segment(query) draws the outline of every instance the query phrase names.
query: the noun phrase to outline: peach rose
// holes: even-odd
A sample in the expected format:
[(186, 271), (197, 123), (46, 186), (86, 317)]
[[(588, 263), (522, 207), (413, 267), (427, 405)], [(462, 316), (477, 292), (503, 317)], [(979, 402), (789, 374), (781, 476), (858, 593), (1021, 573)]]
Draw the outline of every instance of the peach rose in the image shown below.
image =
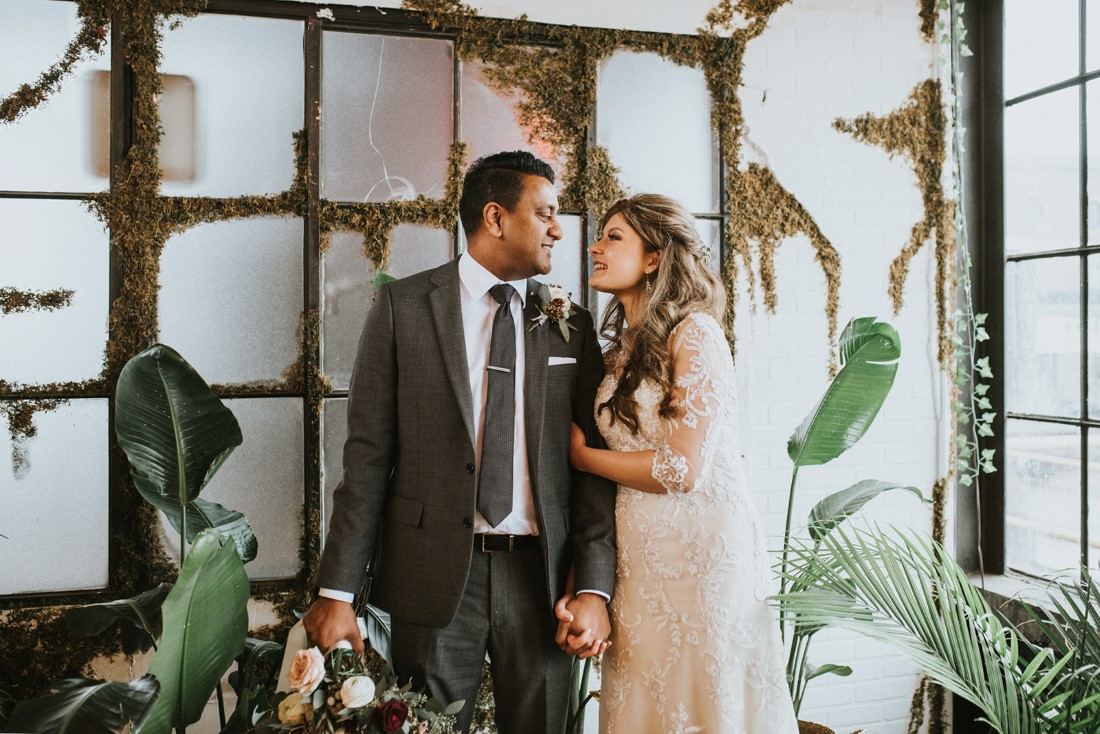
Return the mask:
[(324, 665), (325, 659), (317, 647), (297, 651), (288, 674), (288, 686), (303, 694), (310, 694), (319, 686), (325, 675)]

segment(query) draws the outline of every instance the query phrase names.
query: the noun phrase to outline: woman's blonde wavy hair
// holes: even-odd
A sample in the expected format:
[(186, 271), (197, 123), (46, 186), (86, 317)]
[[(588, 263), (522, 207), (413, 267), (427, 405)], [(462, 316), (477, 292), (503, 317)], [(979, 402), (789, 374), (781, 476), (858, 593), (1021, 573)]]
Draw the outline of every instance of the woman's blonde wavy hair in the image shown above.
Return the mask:
[(599, 411), (610, 410), (612, 423), (619, 419), (635, 434), (638, 430), (637, 406), (632, 395), (645, 378), (652, 380), (663, 392), (658, 412), (664, 417), (672, 415), (673, 362), (670, 341), (671, 331), (691, 313), (710, 313), (725, 329), (726, 299), (724, 288), (718, 276), (708, 269), (707, 260), (711, 255), (702, 242), (696, 229), (694, 217), (676, 200), (657, 194), (639, 194), (615, 202), (601, 218), (598, 230), (602, 233), (609, 219), (617, 213), (640, 236), (645, 252), (661, 252), (661, 257), (655, 273), (650, 277), (652, 289), (643, 299), (638, 323), (627, 325), (624, 306), (614, 297), (602, 318), (601, 334), (610, 344), (606, 354), (609, 364), (622, 364), (622, 370), (616, 389), (610, 398), (599, 406)]

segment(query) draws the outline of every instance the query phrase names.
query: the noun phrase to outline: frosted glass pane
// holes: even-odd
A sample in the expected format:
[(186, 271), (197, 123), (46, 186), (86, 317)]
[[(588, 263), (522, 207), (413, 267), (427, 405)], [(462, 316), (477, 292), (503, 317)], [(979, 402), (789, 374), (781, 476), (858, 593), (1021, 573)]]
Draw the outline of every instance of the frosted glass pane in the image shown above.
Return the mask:
[(443, 196), (450, 147), (453, 139), (453, 71), (452, 42), (444, 40), (327, 32), (323, 44), (321, 163), (321, 194), (328, 199), (351, 201), (385, 201), (393, 199), (412, 199), (418, 194), (437, 199)]
[(56, 310), (0, 314), (0, 380), (33, 384), (84, 380), (98, 377), (102, 370), (107, 333), (109, 298), (109, 241), (101, 222), (90, 214), (80, 202), (66, 201), (0, 199), (0, 287), (39, 292), (61, 289), (74, 291), (70, 305)]
[(1078, 72), (1078, 0), (1045, 0), (1041, 3), (1034, 0), (1006, 0), (1004, 6), (1004, 84), (1006, 100), (1041, 87), (1075, 76)]
[[(0, 549), (0, 594), (64, 591), (106, 587), (108, 580), (108, 407), (106, 399), (80, 399), (33, 416), (38, 435), (13, 447), (7, 425), (0, 419), (0, 501), (5, 509), (0, 517)], [(12, 465), (13, 449), (26, 461), (17, 472)]]
[[(302, 401), (296, 398), (226, 399), (225, 404), (235, 415), (240, 425), (244, 440), (201, 493), (201, 498), (215, 502), (244, 514), (258, 541), (258, 556), (245, 566), (249, 578), (255, 580), (286, 578), (296, 575), (300, 568), (299, 550), (304, 526), (303, 513), (304, 491), (304, 422)], [(178, 534), (162, 516), (162, 524), (170, 553), (178, 561)]]
[(583, 295), (581, 289), (581, 269), (588, 258), (583, 233), (583, 218), (576, 216), (561, 215), (558, 219), (564, 235), (562, 239), (556, 242), (551, 252), (552, 257), (551, 272), (547, 275), (537, 277), (543, 282), (560, 285), (572, 294), (572, 301), (583, 304)]
[[(323, 256), (323, 370), (338, 391), (348, 389), (357, 346), (370, 305), (373, 301), (373, 285), (374, 267), (372, 261), (362, 253), (362, 236), (355, 233), (339, 232), (333, 234), (329, 249)], [(400, 225), (392, 231), (388, 273), (399, 278), (442, 265), (452, 258), (452, 235), (447, 231), (415, 225)]]
[(601, 64), (598, 86), (597, 142), (608, 149), (612, 162), (621, 170), (620, 179), (630, 193), (661, 193), (675, 198), (693, 212), (714, 213), (718, 211), (719, 200), (717, 144), (710, 122), (710, 99), (702, 70), (676, 65), (655, 54), (618, 51)]
[(1080, 431), (1075, 427), (1009, 419), (1006, 423), (1005, 500), (1005, 543), (1006, 563), (1010, 568), (1032, 574), (1046, 576), (1077, 567), (1080, 555), (1081, 482)]
[(461, 114), (460, 118), (461, 136), (468, 144), (468, 159), (471, 163), (479, 157), (502, 151), (521, 150), (530, 151), (553, 166), (556, 174), (556, 187), (560, 190), (565, 161), (547, 142), (540, 138), (530, 141), (527, 132), (518, 121), (515, 96), (501, 93), (488, 85), (484, 76), (484, 64), (476, 62), (463, 62), (461, 80)]
[[(303, 128), (303, 25), (298, 21), (217, 15), (203, 15), (183, 21), (179, 28), (165, 32), (161, 73), (173, 77), (161, 98), (162, 117), (173, 144), (163, 146), (161, 163), (169, 163), (161, 191), (168, 195), (227, 196), (276, 193), (287, 189), (292, 185), (295, 158), (293, 133)], [(187, 122), (193, 120), (193, 131)]]
[[(109, 42), (101, 56), (76, 64), (74, 72), (46, 102), (12, 123), (0, 124), (0, 190), (90, 192), (107, 188), (107, 178), (95, 171), (93, 141), (105, 139), (109, 124), (109, 104), (94, 81), (96, 70), (109, 70)], [(76, 2), (0, 2), (0, 46), (3, 50), (3, 61), (0, 65), (0, 98), (8, 96), (23, 84), (33, 84), (44, 71), (59, 58), (79, 29)]]
[(323, 401), (322, 417), (323, 443), (323, 478), (324, 494), (322, 511), (323, 523), (321, 530), (322, 545), (327, 538), (333, 506), (333, 494), (343, 475), (343, 448), (347, 433), (347, 399), (332, 399)]
[(1006, 108), (1004, 121), (1005, 219), (1005, 251), (1009, 254), (1080, 246), (1080, 221), (1079, 90), (1072, 88), (1043, 96)]
[(299, 219), (270, 217), (200, 225), (170, 239), (161, 258), (160, 340), (178, 350), (211, 384), (280, 381), (285, 370), (298, 360), (300, 341), (300, 316), (303, 308), (302, 281), (303, 224)]
[(1100, 432), (1094, 429), (1090, 429), (1088, 437), (1088, 461), (1087, 465), (1088, 479), (1089, 508), (1087, 525), (1088, 535), (1088, 556), (1087, 563), (1090, 569), (1096, 569), (1100, 558), (1100, 509), (1100, 476)]
[(1081, 351), (1080, 322), (1080, 260), (1074, 257), (1009, 262), (1005, 272), (1005, 368), (1006, 410), (1011, 412), (1076, 417), (1081, 414), (1080, 376)]

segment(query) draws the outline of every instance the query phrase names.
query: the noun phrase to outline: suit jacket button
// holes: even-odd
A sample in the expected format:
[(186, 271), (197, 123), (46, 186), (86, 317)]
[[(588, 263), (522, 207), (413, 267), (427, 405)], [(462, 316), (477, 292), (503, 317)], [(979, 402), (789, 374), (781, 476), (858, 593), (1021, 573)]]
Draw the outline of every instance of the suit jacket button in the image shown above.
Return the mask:
[(472, 463), (467, 463), (465, 467), (466, 472), (469, 474), (473, 474), (475, 471), (475, 465)]
[(473, 527), (473, 523), (472, 519), (468, 518), (464, 518), (463, 521), (463, 526), (468, 529)]

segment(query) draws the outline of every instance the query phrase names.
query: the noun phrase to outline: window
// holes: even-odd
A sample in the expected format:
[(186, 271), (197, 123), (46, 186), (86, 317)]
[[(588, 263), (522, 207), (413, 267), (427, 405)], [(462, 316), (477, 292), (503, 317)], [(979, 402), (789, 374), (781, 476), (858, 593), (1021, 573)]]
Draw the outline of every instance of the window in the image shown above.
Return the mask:
[[(996, 31), (997, 12), (1004, 12), (1001, 58), (985, 68), (990, 75), (1002, 67), (1003, 187), (988, 179), (989, 210), (1003, 213), (1003, 249), (989, 247), (988, 269), (1001, 268), (1003, 347), (998, 374), (1003, 378), (1003, 421), (997, 428), (1003, 442), (1003, 558), (1005, 568), (1046, 578), (1100, 560), (1100, 514), (1088, 510), (1099, 502), (1100, 473), (1090, 476), (1100, 465), (1100, 127), (1100, 12), (1088, 13), (1086, 0), (1057, 0), (1040, 4), (1025, 0), (1006, 0), (984, 18), (983, 39)], [(995, 295), (990, 296), (994, 317), (998, 315)]]
[[(316, 548), (327, 527), (332, 491), (340, 480), (347, 393), (359, 333), (370, 302), (374, 263), (364, 252), (363, 234), (340, 229), (318, 212), (415, 198), (443, 199), (452, 143), (467, 140), (471, 159), (497, 149), (527, 148), (551, 160), (561, 174), (564, 160), (526, 140), (511, 96), (489, 86), (478, 63), (456, 60), (453, 39), (401, 11), (333, 7), (334, 19), (318, 24), (316, 5), (211, 0), (202, 14), (163, 31), (159, 200), (167, 205), (228, 206), (244, 197), (275, 198), (295, 185), (295, 133), (304, 129), (317, 176), (302, 210), (192, 223), (169, 236), (157, 261), (156, 323), (145, 325), (192, 363), (235, 412), (246, 438), (202, 495), (244, 513), (258, 536), (260, 554), (245, 569), (266, 591), (295, 588), (302, 573), (301, 547)], [(46, 103), (0, 129), (0, 285), (24, 292), (73, 291), (61, 309), (0, 312), (0, 419), (11, 423), (33, 405), (34, 437), (0, 431), (0, 498), (7, 509), (0, 524), (0, 597), (73, 599), (109, 593), (119, 560), (112, 538), (131, 529), (117, 526), (122, 456), (110, 448), (111, 392), (103, 370), (110, 319), (130, 276), (113, 261), (120, 232), (108, 232), (85, 204), (95, 193), (110, 190), (110, 172), (126, 155), (119, 142), (130, 121), (131, 91), (111, 81), (124, 73), (122, 55), (108, 52), (79, 66)], [(628, 190), (670, 192), (693, 210), (718, 268), (724, 219), (718, 150), (703, 73), (648, 54), (619, 51), (602, 62), (596, 106), (607, 105), (588, 137), (608, 149)], [(75, 2), (24, 0), (0, 4), (0, 95), (36, 79), (78, 31)], [(391, 231), (388, 271), (399, 277), (447, 262), (462, 248), (460, 234), (406, 221)], [(596, 225), (582, 210), (560, 215), (565, 237), (555, 248), (552, 281), (565, 285), (578, 301), (599, 305), (587, 288), (587, 245)], [(675, 115), (658, 123), (615, 101), (640, 89), (672, 99)], [(284, 375), (304, 360), (319, 365), (328, 383), (321, 389), (288, 382)], [(305, 314), (319, 314), (319, 340), (305, 339)], [(664, 137), (674, 128), (683, 150), (669, 150)], [(676, 164), (652, 157), (663, 150)]]

